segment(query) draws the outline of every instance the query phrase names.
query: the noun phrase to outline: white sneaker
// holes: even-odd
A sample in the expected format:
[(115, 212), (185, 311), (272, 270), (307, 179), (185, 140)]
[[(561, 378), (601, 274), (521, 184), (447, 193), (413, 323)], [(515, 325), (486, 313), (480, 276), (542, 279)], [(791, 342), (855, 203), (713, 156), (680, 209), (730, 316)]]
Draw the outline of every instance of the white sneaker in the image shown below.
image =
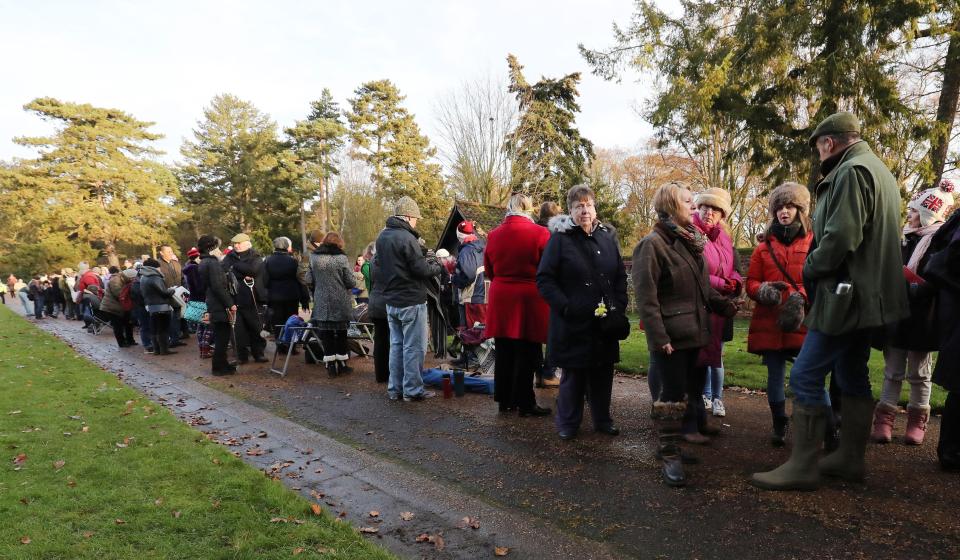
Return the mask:
[(704, 404), (705, 409), (710, 410), (712, 410), (711, 409), (713, 405), (712, 401), (708, 396), (704, 395), (702, 397)]
[(719, 399), (715, 399), (712, 404), (712, 415), (719, 417), (725, 417), (725, 408), (722, 401)]

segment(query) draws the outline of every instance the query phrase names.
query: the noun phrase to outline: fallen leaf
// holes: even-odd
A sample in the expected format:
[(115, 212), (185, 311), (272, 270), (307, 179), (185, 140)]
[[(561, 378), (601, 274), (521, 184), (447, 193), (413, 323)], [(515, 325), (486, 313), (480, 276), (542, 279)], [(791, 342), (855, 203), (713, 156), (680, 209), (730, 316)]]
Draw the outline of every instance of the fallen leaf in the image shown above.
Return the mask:
[(433, 537), (432, 542), (434, 542), (436, 550), (440, 551), (444, 550), (445, 546), (444, 540), (442, 536), (438, 534)]
[(90, 531), (84, 531), (81, 535), (85, 538), (91, 538), (94, 534), (94, 532)]
[(8, 412), (8, 415), (15, 415), (20, 414), (23, 412), (20, 410), (16, 410)]
[(19, 502), (24, 505), (28, 505), (29, 504), (29, 500), (26, 498), (21, 498), (20, 497)]
[(24, 452), (19, 454), (14, 457), (13, 461), (14, 465), (21, 465), (27, 460), (27, 456)]
[(324, 498), (325, 494), (312, 489), (310, 491), (310, 496), (314, 498), (315, 499), (320, 500)]
[(494, 551), (495, 556), (500, 557), (506, 556), (510, 553), (510, 548), (508, 547), (496, 547), (495, 546)]
[(414, 514), (413, 513), (408, 511), (409, 512), (403, 512), (400, 514), (400, 518), (404, 521), (409, 521), (413, 519), (414, 518)]
[(126, 521), (122, 519), (118, 518), (116, 519), (115, 520), (115, 524), (118, 525), (122, 525), (126, 523)]
[(344, 518), (346, 515), (346, 511), (340, 511), (338, 514), (338, 518)]
[(480, 528), (480, 522), (478, 518), (474, 517), (463, 517), (462, 520), (462, 524), (459, 528), (465, 528), (469, 527), (475, 530)]
[(264, 438), (268, 437), (268, 436), (267, 432), (263, 431), (261, 431), (257, 433), (256, 437), (260, 438)]
[(218, 458), (213, 458), (212, 461), (213, 464), (219, 465), (221, 464), (221, 460)]
[(71, 479), (69, 479), (67, 483), (68, 487), (72, 487), (70, 488), (76, 487), (77, 484), (75, 480)]
[(294, 549), (293, 550), (293, 555), (298, 555), (304, 552), (305, 550), (306, 549), (302, 547), (298, 547)]
[(157, 498), (154, 502), (154, 503), (156, 506), (160, 506), (162, 505), (164, 501), (162, 497), (161, 498)]
[(272, 523), (285, 523), (289, 521), (286, 518), (274, 517), (270, 519), (271, 524)]
[(57, 470), (58, 470), (62, 469), (65, 465), (65, 461), (63, 460), (58, 460), (53, 463), (53, 467)]
[(30, 537), (28, 536), (24, 536), (20, 538), (20, 543), (24, 545), (29, 544), (32, 542)]
[(380, 512), (375, 510), (369, 512), (369, 517), (374, 518), (378, 517), (380, 516)]
[(172, 514), (173, 517), (179, 519), (181, 515), (181, 511), (173, 511)]
[(126, 443), (117, 442), (115, 445), (119, 448), (124, 448), (128, 447), (128, 444)]
[(315, 503), (314, 503), (312, 504), (311, 505), (311, 509), (315, 516), (316, 515), (321, 515), (322, 509), (320, 505)]
[(430, 538), (429, 534), (423, 533), (419, 535), (418, 535), (415, 540), (418, 543), (429, 542)]
[(379, 529), (375, 527), (361, 527), (357, 530), (361, 533), (373, 534), (378, 533)]
[(215, 509), (219, 508), (221, 504), (221, 499), (220, 501), (219, 499), (212, 502), (212, 507)]
[(82, 428), (82, 432), (87, 433), (85, 432), (89, 432), (89, 426), (83, 426)]
[(246, 455), (251, 456), (262, 456), (265, 452), (263, 448), (258, 447), (254, 447), (247, 450), (246, 451)]

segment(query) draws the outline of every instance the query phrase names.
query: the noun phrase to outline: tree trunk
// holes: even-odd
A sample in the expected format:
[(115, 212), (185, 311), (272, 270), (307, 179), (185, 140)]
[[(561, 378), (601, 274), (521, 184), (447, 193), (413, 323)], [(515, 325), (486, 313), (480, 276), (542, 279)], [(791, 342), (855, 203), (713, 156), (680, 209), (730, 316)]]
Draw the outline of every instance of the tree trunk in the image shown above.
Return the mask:
[(957, 15), (951, 29), (951, 36), (943, 68), (943, 82), (936, 117), (938, 128), (934, 135), (932, 140), (930, 160), (933, 173), (933, 182), (931, 186), (939, 182), (943, 174), (954, 123), (956, 119), (960, 97), (960, 15)]

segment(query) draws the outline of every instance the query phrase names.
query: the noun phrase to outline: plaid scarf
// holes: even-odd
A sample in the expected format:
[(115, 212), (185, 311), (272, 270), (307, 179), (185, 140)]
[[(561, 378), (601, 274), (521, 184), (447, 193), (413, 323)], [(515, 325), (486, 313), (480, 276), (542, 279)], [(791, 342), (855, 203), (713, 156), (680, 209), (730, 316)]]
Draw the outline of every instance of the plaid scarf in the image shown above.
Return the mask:
[(694, 257), (698, 257), (702, 255), (706, 241), (705, 235), (691, 223), (682, 228), (668, 215), (661, 214), (659, 217), (660, 222), (666, 229), (669, 232), (680, 240), (687, 248)]

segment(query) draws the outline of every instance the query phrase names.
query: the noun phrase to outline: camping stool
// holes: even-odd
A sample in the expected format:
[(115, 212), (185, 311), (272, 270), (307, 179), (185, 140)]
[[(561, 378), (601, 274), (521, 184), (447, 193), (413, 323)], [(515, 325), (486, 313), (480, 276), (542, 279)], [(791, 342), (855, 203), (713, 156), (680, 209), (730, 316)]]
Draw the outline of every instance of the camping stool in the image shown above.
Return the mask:
[(361, 322), (351, 321), (347, 332), (348, 340), (361, 341), (350, 349), (358, 348), (360, 352), (354, 351), (358, 354), (366, 358), (371, 354), (363, 344), (368, 343), (372, 346), (374, 342), (372, 330), (374, 324)]
[(276, 365), (279, 354), (279, 350), (275, 349), (272, 363), (271, 364), (270, 372), (280, 375), (282, 377), (286, 375), (290, 359), (295, 345), (301, 345), (305, 353), (307, 353), (318, 363), (322, 361), (322, 356), (316, 356), (308, 343), (314, 338), (321, 342), (318, 329), (314, 326), (309, 324), (301, 327), (283, 327), (293, 332), (293, 340), (288, 346), (283, 362), (282, 368), (278, 369)]

